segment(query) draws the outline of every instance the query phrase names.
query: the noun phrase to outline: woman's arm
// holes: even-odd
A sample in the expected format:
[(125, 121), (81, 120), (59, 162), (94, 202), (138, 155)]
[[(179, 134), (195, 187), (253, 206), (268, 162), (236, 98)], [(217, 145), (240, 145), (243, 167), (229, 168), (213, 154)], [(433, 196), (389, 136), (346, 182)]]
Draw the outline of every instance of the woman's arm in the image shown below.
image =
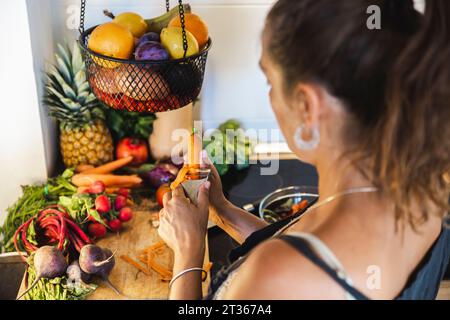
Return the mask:
[(243, 243), (250, 234), (267, 226), (267, 223), (248, 212), (233, 205), (225, 198), (220, 177), (215, 167), (205, 152), (202, 152), (202, 166), (210, 169), (211, 171), (209, 178), (211, 184), (210, 191), (210, 220), (214, 222), (222, 229), (239, 243)]
[(239, 243), (242, 244), (249, 235), (267, 226), (269, 224), (250, 213), (242, 209), (235, 206), (228, 201), (226, 201), (219, 207), (210, 207), (210, 220), (214, 222), (223, 230), (235, 240)]
[[(202, 291), (202, 272), (198, 271), (193, 271), (185, 274), (174, 281), (170, 290), (169, 300), (201, 300), (203, 296)], [(185, 270), (192, 268), (198, 268), (203, 265), (204, 257), (204, 247), (203, 250), (198, 250), (198, 252), (187, 256), (184, 254), (175, 254), (173, 274), (175, 276)]]

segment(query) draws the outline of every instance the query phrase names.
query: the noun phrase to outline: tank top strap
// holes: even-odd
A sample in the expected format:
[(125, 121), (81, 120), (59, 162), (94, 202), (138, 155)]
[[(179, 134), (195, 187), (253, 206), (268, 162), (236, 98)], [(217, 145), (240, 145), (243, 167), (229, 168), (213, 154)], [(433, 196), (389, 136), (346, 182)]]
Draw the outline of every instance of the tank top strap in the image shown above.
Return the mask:
[(341, 263), (330, 249), (318, 238), (312, 234), (299, 232), (290, 232), (278, 238), (288, 243), (309, 260), (325, 272), (346, 291), (346, 298), (349, 300), (368, 300), (368, 297), (353, 287), (351, 279), (347, 275)]

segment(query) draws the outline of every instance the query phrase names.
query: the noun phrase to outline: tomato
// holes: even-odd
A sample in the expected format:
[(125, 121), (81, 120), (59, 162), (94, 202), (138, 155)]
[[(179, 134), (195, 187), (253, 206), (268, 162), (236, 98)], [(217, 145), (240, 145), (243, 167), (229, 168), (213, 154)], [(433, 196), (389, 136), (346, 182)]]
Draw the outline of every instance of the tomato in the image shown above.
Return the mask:
[(116, 147), (116, 158), (119, 159), (131, 156), (133, 157), (132, 165), (139, 165), (145, 163), (148, 159), (148, 153), (149, 155), (148, 149), (147, 142), (144, 140), (129, 138), (125, 138), (120, 140)]
[(162, 206), (163, 208), (163, 198), (166, 193), (171, 192), (171, 189), (168, 183), (162, 185), (157, 189), (156, 194), (156, 199), (161, 208)]

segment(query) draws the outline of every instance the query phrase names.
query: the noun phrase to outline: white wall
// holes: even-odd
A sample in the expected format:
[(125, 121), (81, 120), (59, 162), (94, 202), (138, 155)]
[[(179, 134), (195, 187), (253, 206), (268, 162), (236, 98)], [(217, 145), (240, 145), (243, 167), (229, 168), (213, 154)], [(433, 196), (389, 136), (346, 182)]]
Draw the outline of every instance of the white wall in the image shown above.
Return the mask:
[(22, 0), (1, 1), (0, 20), (2, 24), (0, 31), (0, 39), (2, 39), (2, 50), (0, 50), (0, 116), (1, 122), (0, 131), (0, 224), (5, 215), (5, 209), (20, 195), (20, 185), (44, 180), (47, 175), (46, 163), (39, 109), (30, 38), (26, 1)]

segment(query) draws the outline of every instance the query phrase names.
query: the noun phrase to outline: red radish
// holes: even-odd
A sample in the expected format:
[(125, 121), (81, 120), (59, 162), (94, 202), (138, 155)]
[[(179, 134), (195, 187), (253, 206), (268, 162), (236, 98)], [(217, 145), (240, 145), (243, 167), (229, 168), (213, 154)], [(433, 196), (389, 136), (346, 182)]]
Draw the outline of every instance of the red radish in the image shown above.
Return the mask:
[(94, 223), (89, 224), (88, 229), (88, 231), (91, 237), (100, 238), (104, 237), (106, 235), (107, 231), (106, 227), (100, 223), (96, 222)]
[(95, 181), (89, 188), (89, 193), (92, 194), (100, 194), (104, 192), (105, 192), (106, 188), (105, 184), (101, 181)]
[(118, 195), (115, 200), (115, 209), (118, 210), (122, 209), (123, 208), (127, 205), (127, 198), (121, 195)]
[(119, 188), (119, 190), (115, 193), (118, 195), (125, 196), (123, 197), (128, 198), (129, 194), (129, 190), (125, 188)]
[(120, 220), (118, 219), (112, 219), (114, 220), (109, 221), (108, 225), (112, 231), (119, 231), (121, 228), (122, 224)]
[(132, 211), (130, 207), (125, 207), (121, 209), (118, 215), (119, 220), (123, 222), (126, 222), (132, 219), (133, 215)]
[(95, 201), (95, 207), (97, 211), (101, 214), (103, 214), (109, 212), (111, 209), (111, 205), (110, 201), (108, 197), (104, 195), (101, 195), (97, 197)]

